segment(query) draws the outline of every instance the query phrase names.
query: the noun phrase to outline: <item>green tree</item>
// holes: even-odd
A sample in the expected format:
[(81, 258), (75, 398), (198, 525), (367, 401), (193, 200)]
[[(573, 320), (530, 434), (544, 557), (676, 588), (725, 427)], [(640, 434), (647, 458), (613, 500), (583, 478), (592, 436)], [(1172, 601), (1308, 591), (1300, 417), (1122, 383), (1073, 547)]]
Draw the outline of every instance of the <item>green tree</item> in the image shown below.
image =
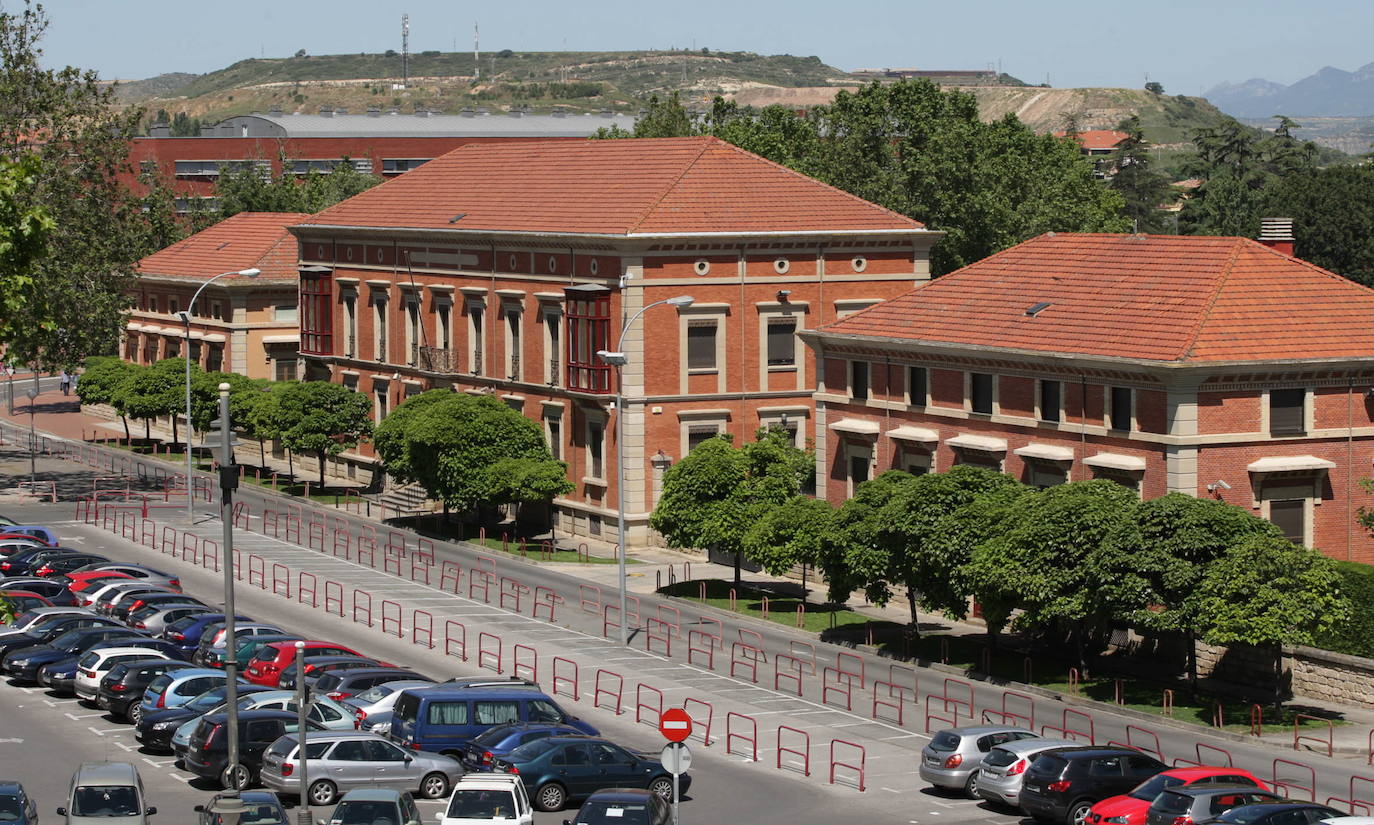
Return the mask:
[(1112, 165), (1115, 171), (1107, 186), (1121, 195), (1124, 203), (1123, 213), (1132, 223), (1135, 232), (1145, 234), (1160, 233), (1166, 225), (1165, 215), (1159, 208), (1171, 199), (1173, 191), (1166, 177), (1153, 169), (1148, 147), (1144, 139), (1139, 117), (1134, 114), (1120, 124), (1119, 129), (1127, 135), (1117, 146), (1113, 154)]
[(632, 131), (627, 131), (617, 125), (599, 128), (593, 137), (597, 139), (683, 137), (702, 134), (701, 126), (682, 104), (678, 92), (674, 90), (668, 98), (661, 99), (656, 95), (652, 95), (645, 110), (636, 121)]
[(219, 215), (221, 219), (246, 211), (297, 212), (315, 213), (383, 182), (379, 176), (361, 173), (346, 157), (327, 173), (311, 170), (301, 177), (290, 171), (290, 161), (282, 156), (282, 171), (275, 176), (265, 175), (262, 169), (251, 164), (221, 170), (215, 189), (220, 206)]
[(432, 405), (440, 403), (454, 394), (450, 389), (433, 389), (407, 399), (399, 405), (376, 426), (372, 439), (373, 448), (384, 464), (387, 474), (402, 484), (418, 482), (420, 474), (412, 461), (407, 433), (420, 413)]
[(1153, 94), (1158, 95), (1164, 94), (1165, 90), (1161, 83), (1154, 81), (1150, 81), (1145, 84), (1145, 90)]
[(856, 486), (853, 495), (837, 508), (834, 519), (833, 551), (825, 554), (820, 564), (829, 584), (829, 600), (838, 603), (846, 601), (855, 590), (864, 590), (869, 601), (885, 604), (892, 598), (887, 573), (888, 554), (881, 541), (884, 524), (881, 514), (882, 510), (901, 488), (915, 480), (915, 476), (900, 470), (890, 470)]
[(174, 400), (182, 382), (167, 369), (158, 370), (156, 365), (148, 366), (130, 365), (130, 369), (112, 395), (111, 402), (120, 415), (144, 421), (145, 425), (145, 439), (151, 440), (150, 428), (152, 419), (173, 413), (176, 409)]
[[(997, 647), (999, 636), (1022, 599), (1020, 593), (1012, 588), (995, 556), (982, 550), (1015, 528), (1018, 516), (1028, 508), (1023, 499), (1039, 494), (1035, 489), (1023, 484), (1010, 484), (998, 487), (978, 496), (940, 519), (929, 533), (930, 553), (943, 552), (964, 560), (955, 570), (953, 590), (966, 594), (979, 603), (988, 633), (989, 646)], [(964, 618), (965, 612), (949, 611), (956, 618)]]
[(141, 368), (124, 361), (117, 356), (97, 356), (86, 359), (85, 366), (76, 387), (76, 392), (82, 404), (113, 404), (120, 413), (125, 432), (126, 440), (130, 438), (127, 416), (115, 403), (116, 398), (122, 388), (132, 375)]
[(313, 453), (319, 460), (319, 484), (324, 487), (327, 457), (338, 454), (356, 446), (372, 432), (372, 401), (366, 396), (342, 385), (326, 381), (306, 381), (302, 382), (283, 382), (283, 388), (276, 397), (278, 436), (285, 446), (297, 453)]
[(1316, 551), (1296, 545), (1280, 535), (1251, 535), (1210, 564), (1198, 585), (1199, 614), (1206, 620), (1201, 637), (1210, 644), (1244, 644), (1270, 649), (1274, 655), (1276, 689), (1282, 682), (1282, 644), (1311, 644), (1315, 634), (1340, 624), (1349, 615), (1350, 605), (1340, 589), (1341, 577), (1333, 560)]
[[(1257, 131), (1230, 119), (1220, 126), (1196, 130), (1193, 140), (1197, 156), (1188, 166), (1188, 172), (1203, 181), (1185, 203), (1179, 219), (1181, 229), (1189, 234), (1256, 236), (1266, 203), (1266, 194), (1282, 176), (1309, 174), (1316, 170), (1317, 152), (1314, 144), (1297, 140), (1291, 133), (1298, 125), (1280, 115), (1280, 123), (1273, 134), (1261, 137)], [(1280, 204), (1280, 212), (1289, 211)]]
[(39, 159), (33, 155), (23, 155), (16, 161), (0, 159), (0, 346), (23, 335), (25, 329), (31, 322), (28, 312), (29, 308), (41, 302), (39, 297), (45, 287), (37, 275), (38, 262), (48, 253), (48, 239), (55, 225), (45, 208), (30, 198), (38, 177)]
[[(172, 442), (181, 443), (179, 428), (180, 417), (184, 416), (186, 411), (185, 395), (186, 385), (186, 359), (181, 357), (163, 359), (150, 366), (150, 370), (157, 378), (157, 386), (162, 387), (162, 411), (157, 414), (170, 416), (172, 428)], [(192, 385), (204, 373), (200, 365), (192, 361), (191, 366)], [(148, 388), (153, 387), (152, 379), (149, 379)]]
[(219, 385), (227, 382), (230, 386), (230, 415), (232, 427), (243, 430), (243, 423), (252, 402), (249, 396), (260, 393), (262, 385), (266, 383), (264, 379), (251, 379), (237, 373), (193, 371), (192, 381), (191, 418), (194, 429), (202, 431), (210, 430), (213, 419), (219, 418)]
[(41, 6), (25, 3), (22, 10), (0, 12), (0, 155), (13, 159), (27, 152), (40, 157), (25, 188), (25, 207), (43, 210), (61, 237), (28, 271), (42, 289), (28, 291), (20, 325), (7, 324), (16, 316), (0, 312), (0, 344), (15, 359), (49, 369), (72, 367), (88, 354), (108, 353), (116, 350), (133, 281), (133, 263), (142, 256), (143, 216), (136, 201), (116, 178), (126, 166), (130, 139), (138, 133), (140, 112), (118, 107), (111, 89), (89, 70), (44, 68), (40, 44), (48, 23)]
[(797, 565), (817, 566), (824, 556), (834, 522), (835, 511), (827, 502), (804, 496), (796, 496), (767, 512), (746, 531), (741, 544), (743, 555), (758, 563), (771, 575), (782, 575)]
[(1265, 190), (1261, 210), (1266, 216), (1291, 216), (1298, 241), (1296, 252), (1301, 258), (1366, 286), (1374, 286), (1374, 245), (1368, 241), (1374, 234), (1374, 164), (1333, 166), (1320, 169), (1298, 170), (1285, 175)]
[(649, 522), (672, 547), (713, 549), (735, 555), (735, 585), (740, 585), (744, 533), (774, 508), (796, 497), (814, 475), (814, 454), (793, 446), (791, 433), (780, 427), (757, 432), (755, 441), (736, 448), (727, 434), (703, 441), (664, 474), (662, 494)]
[(260, 379), (255, 382), (258, 392), (231, 393), (231, 419), (235, 426), (248, 436), (257, 440), (260, 446), (260, 465), (266, 468), (265, 451), (266, 441), (280, 438), (281, 420), (279, 413), (279, 399), (287, 384), (283, 382), (278, 383)]
[(1144, 604), (1124, 617), (1136, 628), (1182, 635), (1186, 644), (1187, 672), (1194, 687), (1197, 679), (1195, 640), (1198, 631), (1206, 622), (1200, 601), (1199, 585), (1211, 565), (1240, 543), (1252, 536), (1282, 536), (1278, 528), (1241, 508), (1219, 501), (1170, 492), (1162, 497), (1145, 501), (1136, 506), (1131, 524), (1111, 538), (1112, 549), (1099, 560), (1103, 565), (1101, 587), (1121, 593), (1115, 600), (1128, 603), (1144, 592)]

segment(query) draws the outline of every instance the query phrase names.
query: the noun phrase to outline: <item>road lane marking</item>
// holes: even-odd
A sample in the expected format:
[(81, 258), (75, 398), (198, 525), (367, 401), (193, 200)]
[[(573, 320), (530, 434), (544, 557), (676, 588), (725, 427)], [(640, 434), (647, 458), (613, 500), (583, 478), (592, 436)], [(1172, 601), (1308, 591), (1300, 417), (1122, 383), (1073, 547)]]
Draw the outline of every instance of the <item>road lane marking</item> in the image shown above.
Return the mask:
[(97, 735), (102, 736), (106, 735), (106, 731), (102, 731), (98, 729), (93, 726), (88, 726), (88, 730), (89, 730)]

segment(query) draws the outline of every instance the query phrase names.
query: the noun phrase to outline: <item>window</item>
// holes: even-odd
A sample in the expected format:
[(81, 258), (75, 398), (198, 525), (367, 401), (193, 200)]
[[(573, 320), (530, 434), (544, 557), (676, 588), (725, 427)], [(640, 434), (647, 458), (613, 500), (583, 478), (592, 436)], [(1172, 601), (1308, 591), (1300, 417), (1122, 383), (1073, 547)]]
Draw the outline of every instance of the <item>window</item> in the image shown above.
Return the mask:
[(926, 367), (910, 366), (907, 369), (907, 403), (913, 406), (927, 406), (929, 394), (928, 373)]
[(792, 367), (796, 365), (796, 340), (795, 335), (797, 323), (796, 318), (777, 318), (768, 320), (767, 329), (767, 366)]
[(602, 479), (604, 470), (604, 422), (598, 421), (589, 421), (587, 425), (587, 436), (588, 466), (591, 478)]
[(352, 358), (356, 353), (357, 324), (356, 307), (356, 296), (350, 294), (343, 298), (345, 321), (346, 346), (344, 354)]
[(155, 313), (157, 313), (159, 305), (158, 297), (155, 295), (150, 295), (148, 298), (148, 311)]
[(216, 300), (210, 302), (210, 317), (214, 319), (229, 321), (230, 319), (226, 317), (223, 308), (223, 302)]
[[(291, 322), (299, 320), (298, 305), (278, 305), (274, 307), (274, 321), (279, 322)], [(175, 312), (175, 308), (171, 311)]]
[(468, 304), (469, 326), (469, 342), (470, 372), (475, 375), (483, 374), (484, 326), (484, 308), (478, 304)]
[(717, 323), (713, 320), (696, 320), (689, 322), (687, 330), (687, 368), (691, 371), (712, 371), (717, 369)]
[(382, 163), (383, 165), (382, 170), (383, 174), (399, 174), (417, 168), (427, 162), (429, 159), (391, 159), (383, 158)]
[(179, 312), (180, 308), (179, 300), (175, 298), (169, 298), (169, 302), (168, 313), (174, 316)]
[(595, 353), (609, 348), (610, 296), (608, 290), (589, 290), (581, 288), (570, 288), (565, 291), (567, 296), (567, 315), (566, 384), (569, 389), (600, 393), (610, 393), (610, 366), (602, 363)]
[(1306, 544), (1305, 516), (1306, 504), (1306, 499), (1269, 500), (1270, 515), (1269, 520), (1283, 533), (1285, 537), (1297, 544)]
[(297, 377), (297, 359), (293, 357), (274, 358), (274, 380), (279, 381), (295, 381)]
[(407, 364), (414, 365), (419, 362), (420, 324), (418, 299), (412, 298), (406, 301), (406, 350)]
[(387, 302), (385, 297), (377, 296), (373, 298), (375, 310), (374, 355), (376, 361), (385, 363), (387, 359), (387, 339), (388, 335), (387, 314)]
[(549, 449), (552, 457), (557, 460), (562, 460), (561, 417), (551, 417), (546, 418), (546, 431)]
[(388, 413), (388, 387), (384, 384), (378, 384), (374, 389), (374, 406), (375, 420), (379, 423), (385, 419)]
[(517, 701), (476, 701), (474, 709), (475, 723), (486, 725), (499, 725), (519, 721), (519, 706)]
[(695, 425), (689, 425), (687, 429), (687, 452), (689, 452), (705, 441), (718, 435), (719, 431), (718, 425), (712, 424), (699, 424)]
[(864, 361), (850, 361), (849, 366), (849, 389), (851, 398), (855, 400), (867, 400), (869, 396), (869, 364)]
[(451, 335), (450, 314), (451, 306), (446, 300), (436, 303), (436, 312), (438, 329), (439, 347), (446, 351), (451, 349)]
[(1110, 402), (1109, 419), (1109, 427), (1114, 430), (1130, 431), (1132, 427), (1132, 420), (1133, 392), (1131, 388), (1111, 387), (1109, 395)]
[(1062, 418), (1062, 387), (1061, 382), (1054, 380), (1040, 380), (1039, 385), (1039, 419), (1048, 422), (1059, 422)]
[(210, 344), (206, 349), (205, 371), (210, 372), (215, 372), (220, 371), (223, 365), (223, 347), (215, 344)]
[[(364, 740), (352, 740), (339, 743), (330, 754), (331, 761), (372, 761), (368, 742)], [(432, 720), (436, 708), (441, 703), (433, 703), (430, 708)]]
[(547, 354), (545, 380), (549, 386), (558, 386), (560, 379), (559, 361), (560, 329), (561, 316), (555, 311), (549, 311), (544, 314), (545, 330), (545, 350)]
[(994, 378), (991, 374), (979, 373), (969, 373), (970, 391), (970, 408), (972, 412), (980, 414), (992, 414), (994, 406)]
[(164, 358), (174, 358), (178, 356), (180, 351), (180, 341), (174, 338), (170, 338), (166, 341)]
[(868, 450), (862, 451), (850, 451), (848, 459), (848, 478), (851, 496), (858, 485), (869, 480), (870, 476), (870, 469), (871, 455)]
[(1277, 389), (1269, 391), (1269, 432), (1271, 436), (1305, 435), (1306, 389), (1298, 388), (1292, 389)]
[(506, 312), (507, 330), (507, 375), (510, 380), (517, 381), (521, 380), (522, 373), (521, 368), (521, 314), (517, 309)]
[(1055, 463), (1031, 459), (1026, 462), (1026, 482), (1030, 486), (1042, 489), (1066, 483), (1067, 479), (1067, 474), (1064, 468)]
[(555, 724), (565, 722), (565, 717), (553, 703), (543, 700), (533, 699), (528, 702), (527, 709), (528, 721), (532, 723), (548, 723)]
[(275, 321), (297, 321), (299, 316), (301, 334), (300, 347), (302, 352), (314, 354), (332, 354), (332, 275), (328, 273), (300, 273), (299, 305), (304, 310), (298, 314), (297, 305), (284, 305), (275, 307), (274, 315)]
[(467, 725), (467, 703), (463, 701), (444, 702), (436, 701), (429, 704), (427, 715), (427, 722), (431, 725)]
[(933, 471), (933, 454), (929, 451), (906, 447), (901, 447), (897, 452), (896, 461), (893, 469), (899, 469), (914, 475), (923, 475)]

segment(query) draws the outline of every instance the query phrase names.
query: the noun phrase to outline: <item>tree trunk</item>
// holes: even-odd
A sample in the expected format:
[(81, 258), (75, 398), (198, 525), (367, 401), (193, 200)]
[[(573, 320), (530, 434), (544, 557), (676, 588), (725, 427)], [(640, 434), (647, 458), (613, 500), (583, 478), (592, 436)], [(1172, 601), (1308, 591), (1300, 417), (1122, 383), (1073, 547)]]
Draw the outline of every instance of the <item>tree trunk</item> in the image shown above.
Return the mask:
[(915, 589), (908, 585), (906, 589), (909, 607), (911, 614), (911, 620), (910, 625), (914, 639), (919, 639), (920, 637), (916, 592)]
[(1196, 649), (1196, 632), (1191, 626), (1186, 629), (1185, 635), (1187, 647), (1187, 662), (1190, 694), (1196, 697), (1198, 686), (1198, 673)]
[(325, 473), (326, 467), (326, 451), (318, 451), (319, 461), (319, 474), (320, 488), (323, 489), (326, 485)]
[(260, 437), (258, 438), (260, 449), (260, 466), (265, 469), (267, 468), (265, 457), (265, 438)]
[(151, 423), (151, 419), (145, 418), (145, 441), (151, 441), (150, 427)]
[(170, 416), (173, 433), (173, 443), (180, 444), (180, 440), (178, 426), (178, 418), (176, 413), (172, 413)]
[(737, 593), (742, 587), (742, 552), (735, 550), (734, 557), (734, 583)]
[(1076, 627), (1074, 632), (1075, 642), (1075, 653), (1081, 680), (1086, 680), (1089, 675), (1086, 661), (1086, 657), (1084, 641), (1084, 623), (1080, 620), (1075, 623)]
[(1273, 643), (1274, 658), (1274, 708), (1281, 711), (1283, 703), (1283, 656), (1282, 643)]
[(288, 483), (294, 482), (294, 475), (293, 454), (289, 447), (286, 451), (288, 459)]
[(125, 433), (125, 443), (131, 445), (131, 438), (127, 416), (122, 415), (120, 416)]

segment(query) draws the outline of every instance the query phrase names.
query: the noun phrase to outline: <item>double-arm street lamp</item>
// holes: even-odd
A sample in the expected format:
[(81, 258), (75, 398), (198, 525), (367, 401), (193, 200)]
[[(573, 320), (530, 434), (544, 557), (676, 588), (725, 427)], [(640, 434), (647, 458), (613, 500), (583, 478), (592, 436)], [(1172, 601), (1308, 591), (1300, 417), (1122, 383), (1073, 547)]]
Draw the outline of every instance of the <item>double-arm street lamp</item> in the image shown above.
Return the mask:
[(627, 598), (625, 482), (624, 425), (623, 367), (628, 363), (628, 357), (623, 350), (624, 337), (635, 321), (651, 308), (662, 305), (684, 308), (695, 302), (692, 296), (682, 295), (647, 304), (626, 321), (617, 340), (617, 351), (599, 350), (596, 355), (606, 364), (614, 367), (616, 371), (616, 392), (615, 396), (616, 418), (618, 539), (618, 569), (620, 625), (620, 641), (622, 645), (628, 644), (629, 637), (626, 620)]
[(191, 350), (191, 320), (195, 304), (205, 288), (215, 281), (228, 276), (238, 275), (254, 278), (260, 274), (260, 269), (255, 267), (221, 273), (205, 281), (195, 293), (184, 311), (178, 313), (184, 324), (185, 340), (183, 356), (185, 363), (185, 437), (187, 512), (188, 522), (194, 522), (193, 467), (192, 448)]

